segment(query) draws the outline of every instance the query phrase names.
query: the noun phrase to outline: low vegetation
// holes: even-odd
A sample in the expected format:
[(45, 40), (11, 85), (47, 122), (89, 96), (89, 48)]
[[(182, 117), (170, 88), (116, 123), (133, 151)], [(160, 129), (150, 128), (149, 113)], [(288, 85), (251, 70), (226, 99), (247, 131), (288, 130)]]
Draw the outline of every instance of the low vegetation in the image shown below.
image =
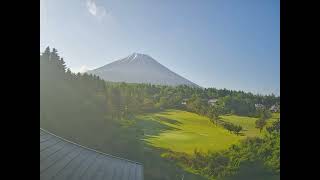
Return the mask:
[(228, 130), (228, 131), (236, 134), (239, 135), (240, 131), (242, 131), (242, 126), (238, 125), (235, 125), (231, 123), (223, 123), (223, 127)]

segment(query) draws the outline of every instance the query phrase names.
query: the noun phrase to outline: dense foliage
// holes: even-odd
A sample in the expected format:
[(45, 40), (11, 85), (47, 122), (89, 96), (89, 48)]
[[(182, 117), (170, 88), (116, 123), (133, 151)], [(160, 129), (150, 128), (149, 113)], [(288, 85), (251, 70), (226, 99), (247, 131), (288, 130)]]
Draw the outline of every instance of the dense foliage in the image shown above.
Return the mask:
[(264, 128), (267, 123), (266, 121), (272, 116), (270, 112), (269, 110), (268, 112), (268, 110), (264, 108), (260, 110), (260, 117), (257, 121), (256, 119), (256, 128), (260, 129), (260, 133), (261, 132), (263, 128)]
[(79, 139), (91, 145), (96, 143), (90, 139), (94, 139), (98, 141), (101, 135), (100, 133), (98, 138), (94, 138), (92, 133), (102, 128), (104, 124), (103, 120), (105, 103), (105, 96), (103, 95), (105, 91), (105, 82), (96, 76), (77, 74), (72, 73), (67, 69), (63, 59), (59, 57), (56, 49), (52, 49), (52, 52), (48, 47), (40, 57), (40, 123), (41, 127), (49, 129), (59, 134), (69, 135), (66, 137), (73, 137), (74, 134), (81, 134), (81, 136), (74, 137), (75, 139)]
[[(220, 90), (213, 88), (208, 88), (204, 89), (191, 87), (184, 85), (175, 87), (146, 84), (117, 83), (107, 82), (107, 96), (112, 97), (109, 104), (109, 108), (113, 109), (114, 115), (120, 117), (131, 114), (158, 110), (170, 108), (180, 108), (197, 113), (198, 114), (206, 116), (214, 120), (220, 115), (225, 114), (231, 114), (251, 116), (259, 117), (261, 113), (260, 113), (259, 109), (255, 108), (255, 104), (263, 104), (267, 110), (274, 104), (280, 104), (280, 98), (273, 95), (268, 95), (264, 96), (260, 95), (254, 95), (251, 93), (247, 93), (240, 91)], [(213, 104), (207, 103), (211, 99), (217, 99), (217, 103)]]
[[(254, 95), (250, 93), (246, 93), (239, 91), (220, 90), (213, 88), (204, 89), (185, 86), (181, 86), (175, 87), (155, 85), (145, 84), (139, 84), (117, 83), (108, 82), (106, 88), (108, 98), (109, 96), (108, 102), (109, 114), (113, 118), (122, 119), (129, 119), (134, 116), (132, 115), (146, 112), (157, 111), (170, 108), (181, 109), (193, 112), (203, 116), (207, 116), (215, 124), (220, 126), (237, 135), (243, 130), (243, 127), (230, 123), (225, 122), (221, 120), (220, 115), (229, 114), (252, 116), (261, 118), (256, 123), (256, 127), (261, 130), (266, 124), (266, 120), (270, 118), (270, 113), (269, 108), (275, 104), (279, 104), (280, 98), (273, 95), (268, 96)], [(263, 103), (263, 108), (256, 108), (255, 105)], [(210, 99), (215, 99), (215, 103), (210, 103)]]
[(228, 131), (233, 132), (236, 134), (239, 134), (240, 132), (243, 128), (241, 126), (232, 124), (232, 123), (225, 122), (224, 124), (223, 122), (223, 127), (228, 130)]

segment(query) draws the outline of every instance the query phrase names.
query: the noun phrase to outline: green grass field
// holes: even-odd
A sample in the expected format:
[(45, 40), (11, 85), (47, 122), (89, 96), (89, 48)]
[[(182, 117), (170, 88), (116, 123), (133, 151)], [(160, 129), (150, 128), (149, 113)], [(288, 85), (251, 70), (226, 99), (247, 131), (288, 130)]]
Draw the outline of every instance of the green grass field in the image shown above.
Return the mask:
[[(135, 120), (130, 120), (126, 121), (126, 126), (140, 134), (138, 137), (142, 139), (145, 142), (144, 147), (144, 153), (158, 152), (161, 157), (169, 152), (166, 150), (185, 153), (192, 155), (195, 149), (205, 152), (210, 151), (215, 152), (227, 149), (230, 146), (239, 142), (240, 140), (250, 136), (250, 137), (262, 135), (264, 132), (260, 133), (258, 129), (255, 128), (255, 121), (257, 118), (244, 117), (233, 115), (221, 116), (222, 120), (243, 126), (245, 130), (238, 136), (229, 132), (222, 127), (214, 125), (209, 119), (209, 118), (185, 111), (171, 109), (156, 113), (152, 113), (136, 116)], [(207, 179), (206, 177), (202, 177), (192, 169), (184, 166), (183, 170), (186, 174), (186, 179)], [(249, 174), (245, 168), (240, 174), (234, 178), (230, 177), (230, 179), (248, 179), (247, 176), (252, 177), (251, 170)], [(158, 164), (165, 163), (160, 160), (153, 158), (152, 162), (148, 165), (149, 170), (147, 171), (154, 173), (155, 169), (149, 167), (153, 164)], [(272, 118), (268, 120), (268, 125), (279, 117), (279, 114), (273, 114)], [(258, 172), (253, 176), (260, 177), (265, 176), (262, 171), (254, 170)], [(147, 161), (143, 163), (149, 163)]]
[(272, 116), (269, 120), (269, 122), (273, 122), (280, 118), (280, 113), (272, 113)]
[(243, 131), (242, 132), (244, 135), (249, 137), (260, 136), (261, 134), (259, 130), (260, 129), (255, 128), (255, 121), (259, 118), (254, 118), (242, 116), (232, 115), (227, 115), (223, 116), (220, 116), (222, 120), (226, 122), (230, 122), (234, 124), (239, 125), (243, 127)]
[(184, 111), (176, 110), (168, 110), (163, 112), (139, 116), (137, 122), (139, 126), (143, 127), (145, 134), (145, 141), (151, 146), (165, 149), (169, 149), (176, 152), (183, 152), (191, 154), (193, 153), (195, 149), (206, 152), (209, 150), (212, 151), (217, 151), (222, 150), (228, 148), (232, 144), (237, 143), (242, 137), (230, 133), (226, 130), (222, 128), (211, 123), (207, 117), (200, 116), (194, 113)]
[[(215, 125), (206, 117), (198, 115), (194, 113), (178, 110), (174, 110), (170, 109), (159, 113), (153, 113), (137, 116), (136, 125), (144, 131), (144, 141), (153, 147), (191, 154), (193, 153), (195, 149), (205, 152), (210, 151), (219, 151), (227, 148), (232, 144), (238, 143), (240, 139), (247, 137), (259, 136), (264, 133), (259, 133), (259, 129), (255, 128), (255, 122), (256, 118), (245, 117), (233, 115), (221, 116), (222, 120), (243, 126), (244, 130), (241, 135), (238, 136), (229, 132), (223, 128)], [(275, 120), (280, 116), (274, 113), (269, 123)]]
[[(259, 130), (260, 129), (255, 128), (255, 122), (258, 118), (247, 117), (243, 116), (231, 115), (223, 115), (225, 116), (220, 116), (222, 120), (226, 122), (230, 122), (234, 124), (242, 126), (244, 130), (242, 132), (245, 136), (249, 137), (260, 136), (264, 133), (265, 129), (265, 127), (261, 134)], [(271, 118), (267, 120), (267, 125), (265, 126), (269, 126), (270, 125), (280, 117), (280, 113), (272, 113), (272, 117)]]

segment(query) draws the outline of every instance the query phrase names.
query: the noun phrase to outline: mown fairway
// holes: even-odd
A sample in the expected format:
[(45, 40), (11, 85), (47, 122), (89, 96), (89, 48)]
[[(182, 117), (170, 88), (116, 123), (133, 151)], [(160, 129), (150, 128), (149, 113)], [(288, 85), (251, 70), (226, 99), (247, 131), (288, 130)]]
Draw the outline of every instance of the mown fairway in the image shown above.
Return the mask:
[(254, 118), (242, 116), (232, 115), (227, 115), (223, 116), (220, 116), (222, 120), (226, 122), (230, 122), (234, 124), (239, 125), (243, 127), (243, 131), (242, 132), (244, 135), (249, 137), (258, 136), (261, 134), (259, 130), (260, 129), (255, 128), (255, 121), (259, 118)]
[[(229, 132), (221, 127), (213, 124), (210, 121), (207, 117), (201, 116), (194, 113), (178, 110), (168, 110), (158, 113), (153, 113), (137, 116), (137, 126), (144, 131), (145, 136), (144, 140), (151, 146), (165, 149), (169, 149), (176, 152), (184, 152), (189, 154), (193, 153), (195, 149), (206, 152), (209, 150), (212, 151), (219, 151), (227, 148), (232, 144), (236, 143), (241, 139), (248, 137), (258, 136), (262, 134), (255, 126), (255, 121), (257, 118), (244, 117), (235, 115), (221, 116), (222, 120), (243, 126), (244, 130), (241, 135), (238, 136)], [(272, 120), (274, 120), (280, 115), (274, 114)]]
[(280, 118), (280, 113), (272, 113), (272, 117), (271, 117), (269, 122), (271, 122), (275, 121)]
[[(258, 118), (247, 117), (243, 116), (231, 115), (227, 115), (223, 116), (220, 116), (222, 120), (226, 122), (230, 122), (234, 124), (242, 126), (244, 130), (242, 131), (243, 135), (247, 136), (248, 137), (260, 136), (265, 132), (260, 133), (259, 129), (255, 128), (255, 122)], [(271, 118), (267, 120), (267, 126), (269, 126), (270, 125), (280, 117), (280, 113), (273, 113)]]
[(232, 144), (237, 143), (242, 137), (230, 133), (226, 130), (222, 128), (211, 123), (209, 119), (205, 117), (197, 115), (197, 114), (184, 111), (176, 110), (168, 110), (163, 112), (139, 116), (137, 122), (139, 126), (143, 127), (145, 135), (145, 141), (152, 146), (170, 150), (178, 152), (183, 152), (191, 154), (193, 153), (195, 149), (200, 150), (205, 152), (209, 150), (212, 151), (217, 151), (228, 148)]

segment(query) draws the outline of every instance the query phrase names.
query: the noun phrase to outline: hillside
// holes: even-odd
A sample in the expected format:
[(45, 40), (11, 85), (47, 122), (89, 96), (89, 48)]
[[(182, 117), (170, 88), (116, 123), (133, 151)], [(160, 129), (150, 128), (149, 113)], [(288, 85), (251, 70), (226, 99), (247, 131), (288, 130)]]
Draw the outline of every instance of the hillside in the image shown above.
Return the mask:
[(169, 85), (171, 86), (186, 85), (194, 87), (200, 87), (194, 83), (175, 73), (164, 66), (148, 55), (136, 53), (134, 53), (125, 58), (118, 60), (106, 65), (96, 69), (86, 72), (89, 73), (94, 74), (99, 76), (105, 80), (115, 82), (140, 83), (147, 83), (159, 85)]

